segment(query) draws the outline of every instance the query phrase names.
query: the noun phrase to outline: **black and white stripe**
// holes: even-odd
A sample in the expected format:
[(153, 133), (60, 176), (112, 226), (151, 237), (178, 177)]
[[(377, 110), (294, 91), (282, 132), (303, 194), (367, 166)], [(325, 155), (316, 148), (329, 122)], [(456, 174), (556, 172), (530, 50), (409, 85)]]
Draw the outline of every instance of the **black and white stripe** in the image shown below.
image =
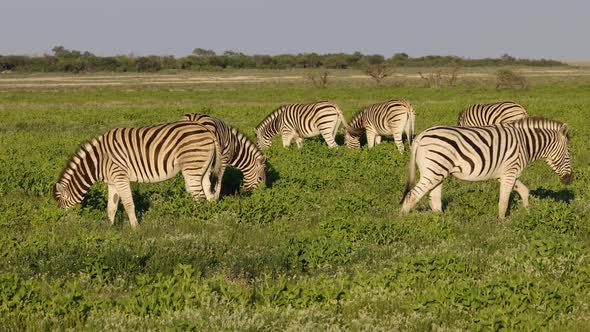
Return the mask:
[(317, 102), (304, 104), (293, 104), (283, 105), (263, 119), (256, 129), (257, 143), (260, 148), (270, 147), (273, 136), (281, 133), (283, 146), (288, 147), (294, 138), (299, 149), (301, 148), (303, 138), (313, 137), (321, 134), (325, 140), (329, 147), (336, 147), (335, 136), (341, 121), (347, 128), (347, 124), (341, 111), (335, 103), (327, 101), (321, 101)]
[(527, 111), (520, 105), (514, 102), (508, 101), (486, 104), (474, 104), (468, 108), (459, 115), (458, 122), (458, 126), (484, 126), (505, 123), (514, 121), (528, 117)]
[(360, 138), (363, 132), (366, 133), (367, 143), (370, 148), (381, 142), (381, 136), (393, 136), (395, 144), (400, 152), (404, 151), (402, 136), (404, 132), (410, 145), (410, 147), (415, 123), (415, 113), (410, 103), (405, 100), (391, 100), (381, 103), (373, 104), (355, 115), (349, 122), (349, 128), (347, 128), (345, 135), (345, 144), (349, 147), (355, 148), (360, 146)]
[(192, 121), (204, 126), (215, 134), (222, 150), (222, 158), (224, 166), (230, 165), (242, 172), (244, 179), (244, 188), (248, 190), (253, 189), (266, 182), (266, 158), (260, 149), (244, 135), (224, 122), (220, 119), (204, 114), (193, 113), (184, 115), (180, 121)]
[(183, 173), (187, 191), (195, 197), (205, 197), (210, 200), (219, 198), (221, 182), (219, 176), (222, 172), (221, 150), (214, 134), (205, 127), (191, 122), (179, 122), (138, 128), (118, 128), (111, 130), (83, 145), (71, 159), (54, 187), (54, 196), (60, 208), (68, 208), (80, 203), (92, 184), (98, 181), (105, 181), (108, 186), (108, 218), (113, 223), (119, 200), (121, 199), (132, 226), (138, 226), (131, 191), (130, 182), (160, 182), (171, 178), (179, 172)]
[[(504, 124), (480, 127), (439, 126), (427, 129), (416, 137), (412, 149), (408, 179), (402, 201), (402, 212), (408, 212), (423, 195), (430, 192), (430, 207), (435, 211), (441, 211), (442, 180), (449, 175), (468, 181), (478, 181), (492, 179), (500, 179), (499, 217), (503, 220), (507, 208), (509, 195), (514, 188), (521, 197), (524, 207), (528, 206), (528, 189), (517, 179), (532, 160), (544, 159), (560, 177), (563, 183), (568, 184), (571, 180), (571, 169), (568, 142), (567, 125), (553, 120), (534, 118), (525, 118), (520, 120)], [(420, 181), (414, 186), (416, 164), (420, 172)]]

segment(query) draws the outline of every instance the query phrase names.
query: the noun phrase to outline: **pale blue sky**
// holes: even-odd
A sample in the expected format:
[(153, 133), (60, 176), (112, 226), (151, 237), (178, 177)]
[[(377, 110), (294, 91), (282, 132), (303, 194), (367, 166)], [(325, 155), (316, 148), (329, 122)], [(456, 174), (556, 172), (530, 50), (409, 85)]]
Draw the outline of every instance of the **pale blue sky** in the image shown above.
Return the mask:
[(486, 1), (452, 0), (429, 1), (423, 0), (391, 1), (379, 0), (347, 1), (319, 0), (256, 0), (246, 1), (210, 0), (197, 1), (179, 0), (0, 0), (0, 54), (48, 54), (53, 46), (62, 45), (69, 49), (86, 50), (99, 55), (129, 54), (188, 55), (196, 47), (212, 49), (219, 53), (229, 49), (250, 54), (270, 54), (310, 52), (327, 53), (359, 51), (366, 54), (378, 53), (388, 57), (397, 52), (407, 52), (410, 56), (437, 55), (455, 55), (472, 58), (495, 57), (507, 53), (516, 57), (567, 59), (590, 59), (590, 0), (490, 0)]

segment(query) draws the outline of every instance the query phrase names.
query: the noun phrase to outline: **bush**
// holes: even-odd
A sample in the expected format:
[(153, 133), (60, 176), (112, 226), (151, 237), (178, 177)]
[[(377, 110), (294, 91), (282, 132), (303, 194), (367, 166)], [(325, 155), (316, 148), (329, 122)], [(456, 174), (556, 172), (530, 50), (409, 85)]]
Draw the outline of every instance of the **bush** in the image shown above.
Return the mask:
[(527, 82), (524, 76), (515, 72), (510, 69), (501, 69), (496, 72), (496, 90), (505, 89), (522, 89), (524, 90), (528, 88)]
[(307, 71), (306, 77), (315, 87), (320, 88), (324, 88), (326, 87), (328, 83), (329, 71), (325, 69), (321, 69), (313, 70), (314, 69)]

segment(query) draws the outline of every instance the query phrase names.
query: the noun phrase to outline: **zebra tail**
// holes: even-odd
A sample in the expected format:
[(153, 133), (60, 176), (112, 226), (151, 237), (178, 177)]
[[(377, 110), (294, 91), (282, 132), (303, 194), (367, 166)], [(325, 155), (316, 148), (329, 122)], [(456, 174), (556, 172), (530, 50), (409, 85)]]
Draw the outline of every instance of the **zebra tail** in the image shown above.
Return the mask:
[(215, 183), (214, 187), (215, 193), (215, 199), (218, 200), (220, 196), (221, 192), (221, 187), (224, 171), (223, 163), (222, 158), (222, 150), (218, 140), (215, 134), (213, 134), (215, 146), (215, 152), (212, 168), (211, 175), (212, 179), (215, 179)]
[(410, 114), (409, 120), (410, 122), (409, 126), (409, 130), (407, 134), (408, 136), (408, 142), (410, 147), (412, 147), (412, 142), (414, 134), (415, 126), (415, 113), (412, 111)]
[(406, 197), (414, 186), (415, 185), (416, 167), (416, 161), (417, 145), (415, 141), (414, 143), (411, 147), (411, 156), (409, 164), (409, 172), (402, 197), (399, 204), (403, 203)]
[(350, 126), (347, 122), (342, 112), (338, 107), (337, 110), (337, 111), (345, 129), (346, 132), (347, 130), (350, 134), (355, 135), (361, 135), (363, 132), (363, 128), (355, 128)]
[(336, 109), (343, 124), (343, 125), (347, 131), (349, 127), (349, 126), (341, 110), (337, 107), (336, 108)]

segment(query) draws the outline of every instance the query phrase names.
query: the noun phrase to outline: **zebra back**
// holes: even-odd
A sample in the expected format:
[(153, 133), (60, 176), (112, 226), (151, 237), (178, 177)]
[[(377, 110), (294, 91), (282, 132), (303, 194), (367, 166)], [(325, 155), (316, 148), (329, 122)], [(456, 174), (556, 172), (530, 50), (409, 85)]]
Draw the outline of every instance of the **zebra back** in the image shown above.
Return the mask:
[(260, 149), (249, 139), (241, 132), (227, 124), (221, 119), (204, 114), (193, 113), (184, 115), (180, 120), (183, 121), (191, 121), (196, 122), (214, 132), (221, 146), (223, 162), (232, 166), (239, 170), (244, 175), (244, 187), (247, 189), (252, 189), (258, 186), (262, 183), (264, 184), (266, 179), (266, 158)]
[(521, 105), (511, 101), (504, 101), (488, 104), (474, 104), (461, 113), (458, 118), (458, 126), (483, 126), (495, 124), (505, 123), (518, 120), (523, 118), (528, 117), (528, 113)]

